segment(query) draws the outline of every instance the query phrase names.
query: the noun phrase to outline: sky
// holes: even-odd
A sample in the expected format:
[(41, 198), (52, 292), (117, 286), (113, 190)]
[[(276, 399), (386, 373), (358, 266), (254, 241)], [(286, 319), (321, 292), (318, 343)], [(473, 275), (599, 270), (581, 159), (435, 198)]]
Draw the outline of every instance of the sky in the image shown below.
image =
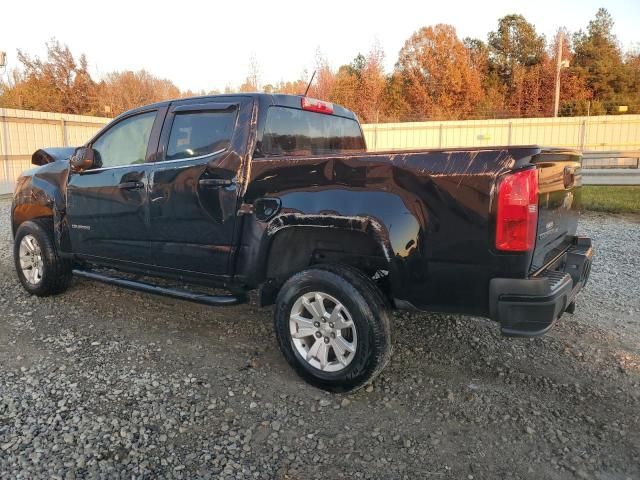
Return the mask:
[(573, 32), (585, 27), (601, 5), (607, 8), (615, 21), (615, 31), (623, 49), (640, 48), (640, 0), (532, 0), (442, 1), (339, 1), (329, 0), (310, 2), (288, 0), (250, 1), (239, 0), (227, 2), (182, 0), (178, 2), (122, 0), (77, 2), (57, 0), (6, 0), (0, 9), (0, 51), (7, 52), (8, 70), (17, 67), (16, 48), (41, 57), (46, 54), (45, 43), (52, 37), (69, 46), (74, 55), (86, 54), (90, 64), (90, 73), (97, 79), (111, 71), (146, 69), (154, 75), (171, 80), (182, 90), (205, 91), (239, 86), (246, 78), (252, 56), (258, 61), (261, 84), (301, 78), (304, 70), (312, 73), (316, 52), (320, 51), (333, 68), (348, 63), (360, 52), (365, 54), (376, 41), (386, 53), (385, 68), (391, 71), (405, 40), (420, 27), (447, 22), (455, 27), (460, 38), (469, 36), (485, 40), (489, 31), (496, 29), (498, 19), (506, 14), (518, 13), (534, 24), (538, 32), (550, 39), (561, 25)]

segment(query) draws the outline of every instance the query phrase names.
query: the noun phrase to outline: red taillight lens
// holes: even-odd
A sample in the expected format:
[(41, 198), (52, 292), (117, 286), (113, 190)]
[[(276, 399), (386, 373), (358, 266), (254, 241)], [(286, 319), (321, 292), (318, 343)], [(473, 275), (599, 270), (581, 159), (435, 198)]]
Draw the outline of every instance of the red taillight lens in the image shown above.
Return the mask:
[(538, 173), (536, 169), (531, 169), (507, 175), (500, 181), (498, 193), (497, 208), (496, 235), (495, 243), (496, 249), (504, 251), (525, 251), (530, 250), (534, 247), (538, 215)]
[(306, 97), (302, 97), (301, 101), (301, 105), (302, 109), (315, 112), (328, 114), (332, 114), (334, 109), (332, 103)]

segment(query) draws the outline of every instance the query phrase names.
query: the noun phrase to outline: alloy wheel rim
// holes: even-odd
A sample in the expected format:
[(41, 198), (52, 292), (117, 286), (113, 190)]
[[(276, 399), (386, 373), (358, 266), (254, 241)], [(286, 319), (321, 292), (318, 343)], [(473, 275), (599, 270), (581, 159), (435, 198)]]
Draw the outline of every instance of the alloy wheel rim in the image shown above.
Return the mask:
[(355, 356), (357, 345), (357, 332), (350, 313), (345, 306), (334, 297), (323, 292), (312, 291), (301, 295), (296, 301), (291, 309), (289, 327), (292, 342), (299, 355), (311, 366), (325, 372), (335, 372), (345, 369), (351, 362)]
[(33, 235), (28, 234), (23, 237), (20, 243), (19, 250), (19, 258), (20, 268), (27, 282), (32, 285), (37, 285), (41, 282), (44, 268), (41, 249), (39, 243)]

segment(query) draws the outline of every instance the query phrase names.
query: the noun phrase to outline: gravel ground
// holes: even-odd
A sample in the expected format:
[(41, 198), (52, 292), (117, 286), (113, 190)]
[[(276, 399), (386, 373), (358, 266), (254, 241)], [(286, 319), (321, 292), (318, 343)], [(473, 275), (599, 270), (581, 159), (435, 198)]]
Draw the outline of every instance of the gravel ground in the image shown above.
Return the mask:
[(398, 313), (394, 317), (395, 353), (389, 366), (371, 387), (351, 395), (330, 395), (302, 383), (285, 363), (278, 350), (272, 330), (271, 312), (254, 304), (215, 309), (75, 279), (68, 293), (43, 300), (24, 293), (13, 272), (8, 220), (9, 202), (0, 200), (0, 478), (282, 478), (351, 478), (562, 479), (567, 478), (640, 479), (640, 243), (639, 218), (588, 214), (582, 218), (582, 231), (596, 239), (597, 257), (588, 289), (582, 294), (575, 316), (567, 315), (547, 336), (533, 340), (500, 338), (497, 326), (488, 320), (457, 316)]

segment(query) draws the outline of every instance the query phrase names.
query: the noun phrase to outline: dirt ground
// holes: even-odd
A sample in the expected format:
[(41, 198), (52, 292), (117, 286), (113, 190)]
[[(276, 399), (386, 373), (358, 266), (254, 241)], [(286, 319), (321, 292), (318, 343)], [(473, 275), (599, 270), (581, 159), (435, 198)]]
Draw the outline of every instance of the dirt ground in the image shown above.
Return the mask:
[(0, 478), (190, 478), (555, 479), (639, 479), (640, 475), (640, 227), (637, 217), (588, 214), (582, 218), (581, 231), (595, 238), (597, 255), (589, 285), (581, 297), (575, 315), (565, 315), (548, 335), (534, 339), (501, 338), (498, 327), (489, 320), (454, 315), (398, 313), (393, 316), (394, 352), (391, 363), (372, 386), (351, 395), (331, 395), (306, 385), (292, 372), (278, 351), (272, 328), (272, 311), (250, 304), (216, 309), (76, 279), (67, 293), (44, 299), (28, 296), (18, 284), (12, 264), (8, 201), (0, 201), (0, 403)]

